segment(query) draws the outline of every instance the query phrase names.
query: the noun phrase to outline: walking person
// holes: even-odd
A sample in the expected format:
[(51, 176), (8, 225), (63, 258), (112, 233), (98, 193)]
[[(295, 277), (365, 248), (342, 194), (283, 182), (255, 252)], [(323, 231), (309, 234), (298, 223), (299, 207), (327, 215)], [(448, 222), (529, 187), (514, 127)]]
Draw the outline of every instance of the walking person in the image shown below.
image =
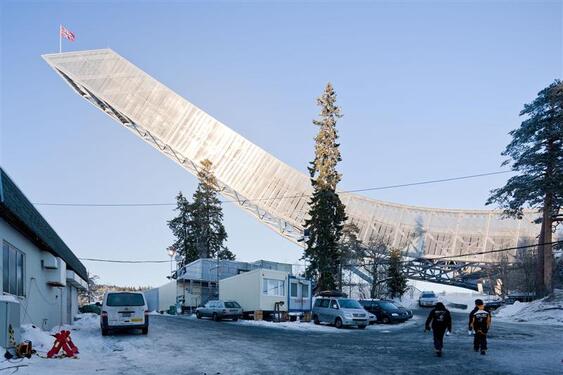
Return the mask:
[(451, 317), (450, 313), (446, 308), (442, 302), (438, 302), (434, 308), (430, 313), (426, 321), (425, 326), (425, 331), (432, 330), (433, 334), (434, 346), (437, 357), (442, 357), (443, 342), (444, 334), (446, 333), (446, 329), (451, 334)]
[(468, 329), (469, 335), (473, 334), (472, 323), (473, 319), (473, 315), (479, 310), (478, 305), (483, 303), (484, 302), (480, 299), (476, 299), (475, 301), (475, 305), (473, 309), (470, 313), (469, 316), (468, 325)]
[(479, 301), (478, 310), (473, 314), (471, 326), (475, 332), (474, 341), (474, 352), (479, 352), (480, 350), (481, 355), (485, 355), (487, 350), (487, 334), (491, 324), (491, 315), (485, 308), (483, 301)]

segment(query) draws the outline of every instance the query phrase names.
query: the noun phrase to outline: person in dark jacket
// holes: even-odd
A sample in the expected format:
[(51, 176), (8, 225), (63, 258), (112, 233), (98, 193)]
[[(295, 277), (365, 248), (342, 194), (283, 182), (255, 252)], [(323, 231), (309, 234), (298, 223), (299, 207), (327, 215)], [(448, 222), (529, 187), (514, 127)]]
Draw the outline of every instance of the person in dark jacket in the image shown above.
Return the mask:
[(446, 330), (451, 333), (451, 317), (450, 313), (446, 308), (442, 302), (438, 302), (435, 307), (430, 313), (426, 321), (425, 326), (425, 331), (432, 330), (433, 334), (434, 344), (435, 351), (437, 356), (441, 357), (442, 353), (443, 345), (443, 338)]
[(477, 307), (481, 304), (483, 304), (483, 301), (480, 299), (476, 299), (475, 301), (475, 305), (473, 309), (470, 313), (469, 315), (468, 328), (469, 333), (471, 334), (472, 330), (472, 325), (473, 315), (477, 312), (479, 308)]
[(491, 315), (487, 310), (486, 312), (484, 304), (481, 300), (478, 306), (478, 310), (473, 314), (471, 326), (475, 332), (474, 341), (474, 351), (478, 352), (480, 351), (481, 355), (485, 355), (487, 350), (487, 334), (491, 324)]

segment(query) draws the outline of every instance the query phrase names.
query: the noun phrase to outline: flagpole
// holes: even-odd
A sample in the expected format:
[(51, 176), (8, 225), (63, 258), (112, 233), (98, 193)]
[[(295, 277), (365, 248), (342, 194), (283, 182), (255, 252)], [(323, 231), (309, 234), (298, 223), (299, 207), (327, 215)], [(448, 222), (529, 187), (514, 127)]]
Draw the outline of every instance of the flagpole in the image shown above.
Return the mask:
[(59, 53), (63, 52), (62, 51), (62, 37), (61, 32), (62, 28), (61, 27), (63, 26), (59, 25)]

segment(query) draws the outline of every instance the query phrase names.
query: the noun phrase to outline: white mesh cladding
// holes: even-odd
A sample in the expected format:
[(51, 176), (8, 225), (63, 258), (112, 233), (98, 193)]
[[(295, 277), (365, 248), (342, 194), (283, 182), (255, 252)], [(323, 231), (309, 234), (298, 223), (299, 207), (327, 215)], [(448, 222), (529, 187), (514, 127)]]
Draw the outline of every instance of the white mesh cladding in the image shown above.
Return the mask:
[[(307, 216), (309, 196), (311, 189), (308, 176), (287, 165), (221, 123), (111, 50), (110, 49), (44, 55), (45, 60), (80, 94), (127, 127), (126, 118), (133, 122), (138, 135), (152, 142), (168, 156), (179, 155), (187, 161), (181, 164), (192, 173), (202, 159), (208, 158), (212, 161), (215, 173), (227, 197), (238, 199), (242, 207), (289, 239), (296, 241)], [(529, 211), (523, 220), (501, 220), (499, 212), (424, 208), (384, 202), (353, 194), (341, 194), (349, 218), (360, 227), (360, 238), (364, 243), (375, 237), (385, 238), (398, 247), (415, 249), (422, 241), (426, 256), (441, 256), (456, 255), (496, 248), (516, 246), (524, 240), (533, 241), (539, 229), (532, 221), (535, 214)], [(491, 262), (499, 256), (493, 254), (466, 258)], [(422, 239), (417, 234), (417, 226), (423, 229)], [(148, 131), (151, 135), (143, 135), (142, 131)]]

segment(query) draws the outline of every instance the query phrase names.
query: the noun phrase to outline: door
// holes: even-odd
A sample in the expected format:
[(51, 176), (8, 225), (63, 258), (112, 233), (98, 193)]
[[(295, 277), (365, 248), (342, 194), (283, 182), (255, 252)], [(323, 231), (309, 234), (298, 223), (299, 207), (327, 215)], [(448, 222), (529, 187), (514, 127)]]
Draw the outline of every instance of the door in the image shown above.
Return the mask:
[(72, 322), (73, 313), (72, 309), (73, 305), (73, 293), (71, 285), (67, 285), (67, 312), (67, 316), (66, 320), (68, 324), (71, 324)]
[(310, 310), (310, 285), (308, 281), (295, 279), (290, 279), (289, 296), (289, 305), (288, 307), (289, 311), (301, 311)]
[(289, 300), (288, 311), (301, 310), (302, 308), (302, 300), (300, 294), (300, 284), (298, 280), (294, 279), (290, 279), (289, 290)]

